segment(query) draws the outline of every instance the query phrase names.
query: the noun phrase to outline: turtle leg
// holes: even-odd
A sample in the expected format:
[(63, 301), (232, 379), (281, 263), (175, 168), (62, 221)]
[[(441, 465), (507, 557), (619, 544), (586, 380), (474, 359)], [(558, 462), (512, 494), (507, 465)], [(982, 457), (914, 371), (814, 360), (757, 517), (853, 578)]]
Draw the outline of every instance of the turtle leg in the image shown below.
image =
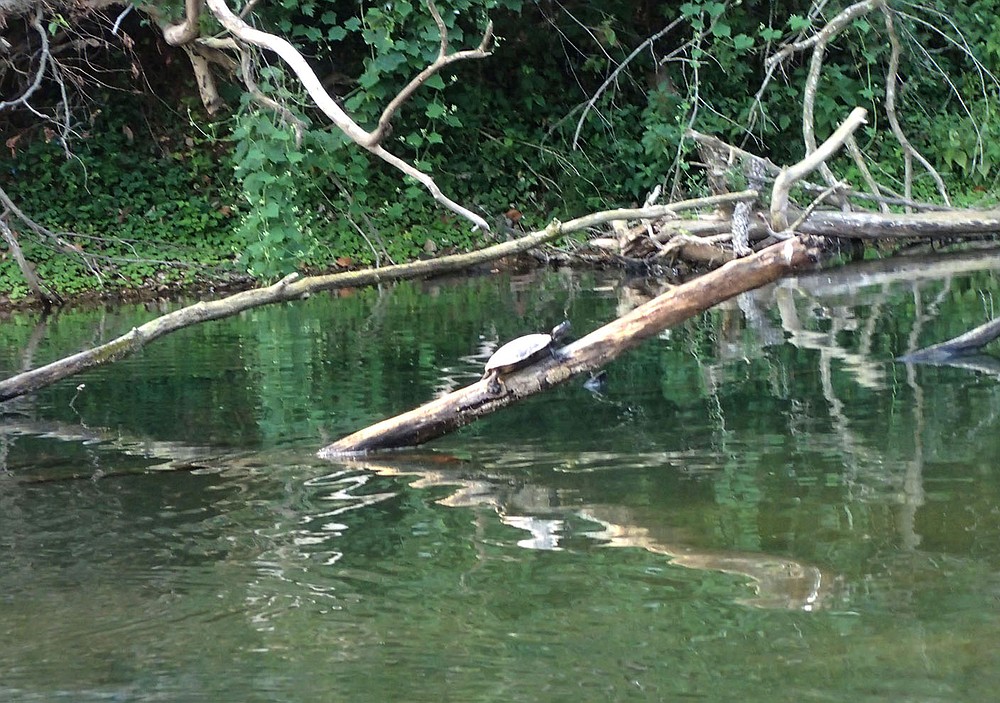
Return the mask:
[(492, 395), (499, 395), (504, 387), (500, 380), (498, 371), (491, 371), (482, 378), (487, 381), (487, 391)]

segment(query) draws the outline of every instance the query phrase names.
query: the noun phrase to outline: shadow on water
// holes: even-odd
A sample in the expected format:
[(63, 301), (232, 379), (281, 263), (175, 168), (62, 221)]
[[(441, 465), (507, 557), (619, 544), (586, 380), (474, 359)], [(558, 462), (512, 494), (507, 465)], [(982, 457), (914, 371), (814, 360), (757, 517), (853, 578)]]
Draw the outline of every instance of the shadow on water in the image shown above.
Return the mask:
[[(743, 296), (663, 335), (610, 366), (597, 394), (575, 383), (508, 409), (418, 452), (385, 454), (350, 462), (319, 462), (313, 452), (338, 436), (480, 377), (483, 358), (502, 341), (566, 318), (585, 331), (655, 293), (655, 287), (568, 273), (401, 285), (260, 310), (169, 337), (136, 357), (2, 407), (0, 437), (0, 698), (13, 701), (618, 700), (989, 700), (997, 684), (1000, 580), (1000, 431), (1000, 395), (995, 376), (956, 368), (895, 364), (895, 356), (950, 337), (990, 317), (996, 281), (990, 252), (930, 263), (924, 278), (881, 265), (796, 279)], [(157, 311), (126, 308), (69, 313), (47, 321), (43, 334), (26, 317), (0, 327), (0, 369), (9, 372), (120, 333)]]

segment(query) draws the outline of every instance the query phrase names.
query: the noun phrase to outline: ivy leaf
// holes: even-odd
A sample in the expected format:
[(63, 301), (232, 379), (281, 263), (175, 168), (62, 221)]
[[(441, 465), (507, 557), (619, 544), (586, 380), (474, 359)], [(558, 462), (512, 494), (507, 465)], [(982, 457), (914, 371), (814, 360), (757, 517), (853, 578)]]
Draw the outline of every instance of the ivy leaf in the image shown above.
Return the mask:
[(746, 51), (753, 47), (754, 43), (754, 39), (746, 34), (740, 33), (733, 38), (733, 42), (734, 48), (738, 51)]
[(700, 14), (702, 10), (702, 5), (688, 2), (681, 5), (680, 8), (681, 15), (685, 17), (692, 17)]
[(766, 42), (771, 42), (779, 40), (782, 35), (782, 31), (769, 27), (762, 27), (759, 32), (762, 39)]
[(791, 15), (788, 20), (788, 25), (793, 32), (798, 32), (810, 28), (812, 25), (812, 21), (799, 15)]
[(705, 3), (704, 8), (712, 19), (716, 19), (722, 15), (726, 7), (725, 3), (719, 2), (710, 2)]

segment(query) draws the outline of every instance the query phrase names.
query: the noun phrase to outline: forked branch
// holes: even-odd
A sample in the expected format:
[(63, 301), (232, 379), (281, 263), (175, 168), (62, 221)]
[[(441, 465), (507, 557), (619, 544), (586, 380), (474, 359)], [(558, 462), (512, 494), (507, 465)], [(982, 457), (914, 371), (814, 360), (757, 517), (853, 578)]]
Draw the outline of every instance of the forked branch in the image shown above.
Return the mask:
[(481, 58), (489, 55), (488, 47), (492, 42), (492, 25), (488, 26), (483, 41), (477, 49), (453, 54), (447, 54), (447, 40), (444, 24), (432, 2), (427, 1), (442, 32), (441, 48), (438, 59), (411, 81), (386, 109), (377, 128), (369, 133), (347, 114), (323, 86), (319, 78), (299, 51), (286, 40), (275, 35), (253, 28), (231, 11), (225, 0), (207, 0), (208, 7), (227, 31), (240, 41), (269, 50), (280, 56), (294, 73), (315, 103), (332, 122), (354, 142), (422, 184), (438, 202), (483, 230), (488, 232), (490, 227), (482, 217), (445, 196), (430, 175), (385, 149), (381, 144), (386, 134), (389, 120), (407, 98), (432, 75), (448, 64), (467, 58)]
[(895, 30), (892, 12), (883, 0), (879, 4), (883, 13), (886, 30), (889, 35), (891, 48), (890, 62), (886, 77), (886, 113), (893, 133), (903, 150), (905, 163), (904, 197), (908, 199), (912, 196), (912, 160), (916, 159), (926, 169), (933, 179), (944, 202), (950, 206), (950, 199), (942, 178), (925, 157), (913, 147), (903, 131), (897, 115), (895, 101), (898, 78), (898, 69), (901, 50), (899, 39)]
[(419, 87), (449, 64), (463, 60), (484, 58), (490, 55), (493, 42), (493, 24), (489, 21), (480, 45), (475, 49), (448, 53), (447, 27), (433, 2), (428, 0), (427, 4), (440, 33), (440, 46), (437, 58), (409, 82), (390, 102), (381, 115), (376, 128), (371, 134), (373, 141), (379, 144), (384, 138), (394, 115)]
[(783, 170), (774, 183), (770, 207), (771, 225), (775, 231), (783, 231), (788, 225), (787, 214), (790, 189), (797, 182), (821, 166), (842, 146), (858, 127), (864, 124), (867, 112), (864, 108), (856, 107), (841, 126), (822, 144), (806, 158), (794, 165)]

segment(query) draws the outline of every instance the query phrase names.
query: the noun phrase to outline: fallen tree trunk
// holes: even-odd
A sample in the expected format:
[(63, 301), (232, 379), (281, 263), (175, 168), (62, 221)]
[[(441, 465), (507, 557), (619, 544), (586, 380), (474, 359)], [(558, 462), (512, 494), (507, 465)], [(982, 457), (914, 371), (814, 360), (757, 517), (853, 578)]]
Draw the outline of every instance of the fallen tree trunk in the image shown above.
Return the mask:
[[(830, 157), (843, 145), (856, 149), (851, 133), (864, 123), (864, 110), (856, 108), (832, 136), (800, 162), (784, 169), (765, 159), (715, 138), (689, 129), (685, 135), (697, 144), (704, 163), (709, 186), (718, 194), (728, 194), (735, 187), (750, 187), (740, 193), (733, 193), (735, 207), (722, 207), (713, 214), (689, 220), (665, 219), (640, 225), (619, 227), (615, 237), (602, 236), (589, 242), (596, 249), (626, 258), (629, 262), (655, 264), (665, 260), (672, 264), (685, 263), (700, 271), (744, 254), (751, 243), (758, 250), (794, 234), (873, 241), (980, 239), (1000, 233), (1000, 209), (963, 210), (893, 195), (876, 183), (872, 193), (858, 192), (841, 181), (825, 187), (806, 181), (807, 173), (825, 167)], [(806, 207), (790, 202), (793, 188), (798, 195), (804, 193), (814, 200)], [(824, 204), (829, 198), (837, 204), (836, 210)], [(874, 204), (879, 208), (878, 212), (863, 209)], [(903, 206), (908, 212), (892, 212)]]
[(138, 351), (157, 338), (198, 323), (225, 318), (243, 311), (268, 304), (299, 299), (326, 290), (357, 287), (407, 279), (423, 278), (455, 272), (498, 259), (523, 253), (570, 232), (591, 228), (618, 219), (638, 219), (676, 216), (677, 212), (702, 207), (710, 207), (739, 198), (739, 194), (727, 194), (643, 208), (619, 209), (594, 213), (562, 223), (555, 221), (543, 230), (473, 252), (379, 268), (300, 278), (294, 274), (269, 287), (245, 291), (212, 302), (200, 302), (154, 319), (109, 342), (0, 381), (0, 402), (28, 394), (83, 371), (122, 359)]
[(907, 238), (945, 238), (1000, 234), (1000, 209), (985, 210), (965, 210), (910, 213), (895, 213), (815, 211), (797, 227), (798, 231), (806, 234), (872, 240)]
[(800, 238), (793, 238), (756, 254), (730, 263), (688, 283), (677, 287), (561, 349), (559, 354), (505, 375), (499, 393), (491, 392), (486, 381), (479, 381), (396, 417), (388, 419), (354, 433), (323, 448), (318, 455), (325, 458), (418, 445), (448, 433), (524, 398), (566, 381), (575, 376), (600, 368), (646, 339), (731, 297), (774, 281), (794, 270), (803, 268), (816, 259), (817, 251)]

